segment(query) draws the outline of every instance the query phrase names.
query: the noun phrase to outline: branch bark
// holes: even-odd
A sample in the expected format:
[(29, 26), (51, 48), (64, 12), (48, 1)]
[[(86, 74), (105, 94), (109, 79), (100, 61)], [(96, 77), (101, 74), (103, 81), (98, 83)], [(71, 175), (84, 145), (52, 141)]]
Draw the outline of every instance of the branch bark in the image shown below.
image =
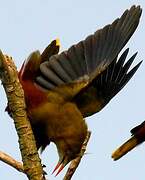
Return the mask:
[(64, 178), (62, 179), (65, 180), (71, 180), (71, 179), (77, 168), (80, 163), (81, 160), (86, 150), (87, 145), (89, 141), (91, 134), (91, 133), (92, 132), (88, 131), (86, 138), (82, 146), (82, 147), (79, 157), (78, 157), (72, 161), (68, 169)]
[(24, 173), (24, 169), (22, 163), (17, 161), (13, 158), (7, 154), (1, 151), (0, 152), (0, 160), (4, 162), (17, 170)]
[(12, 60), (12, 58), (7, 56), (3, 55), (1, 51), (0, 52), (0, 75), (2, 82), (4, 88), (7, 96), (9, 107), (11, 111), (13, 119), (14, 119), (15, 126), (19, 139), (19, 144), (21, 152), (23, 164), (24, 171), (28, 178), (28, 179), (33, 180), (44, 180), (45, 178), (43, 175), (43, 169), (41, 165), (37, 150), (33, 133), (31, 127), (30, 123), (27, 117), (26, 110), (25, 112), (26, 107), (24, 99), (24, 93), (18, 78), (17, 74), (18, 74), (15, 66)]

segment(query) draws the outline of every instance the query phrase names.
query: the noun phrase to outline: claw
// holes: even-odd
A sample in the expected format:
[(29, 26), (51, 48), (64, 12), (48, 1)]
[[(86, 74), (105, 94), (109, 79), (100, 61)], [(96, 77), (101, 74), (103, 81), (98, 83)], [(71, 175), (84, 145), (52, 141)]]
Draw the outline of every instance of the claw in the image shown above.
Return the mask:
[(44, 176), (47, 175), (47, 172), (43, 170), (43, 174)]
[(46, 168), (46, 165), (42, 164), (42, 167), (45, 168)]

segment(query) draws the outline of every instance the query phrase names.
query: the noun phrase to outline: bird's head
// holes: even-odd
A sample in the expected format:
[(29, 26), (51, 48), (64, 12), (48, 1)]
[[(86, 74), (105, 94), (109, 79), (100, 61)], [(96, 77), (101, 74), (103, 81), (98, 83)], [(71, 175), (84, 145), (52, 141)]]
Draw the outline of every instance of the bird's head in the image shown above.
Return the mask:
[(56, 141), (55, 143), (57, 147), (59, 158), (59, 160), (53, 172), (53, 173), (57, 171), (56, 176), (57, 176), (68, 163), (79, 156), (80, 156), (81, 149), (87, 135), (87, 127), (85, 123), (84, 122), (84, 127), (80, 129), (78, 134), (78, 132), (73, 134), (72, 136), (68, 136), (68, 138), (61, 139)]

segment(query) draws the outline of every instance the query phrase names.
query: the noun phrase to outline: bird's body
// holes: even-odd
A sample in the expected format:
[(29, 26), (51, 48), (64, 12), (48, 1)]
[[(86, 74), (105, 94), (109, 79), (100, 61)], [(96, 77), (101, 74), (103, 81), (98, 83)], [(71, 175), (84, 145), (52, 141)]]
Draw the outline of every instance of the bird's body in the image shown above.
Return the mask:
[(25, 61), (19, 73), (19, 78), (24, 90), (27, 112), (29, 118), (33, 129), (38, 149), (41, 147), (43, 149), (51, 142), (55, 143), (57, 147), (59, 155), (59, 164), (65, 165), (80, 154), (81, 147), (87, 134), (87, 127), (84, 118), (93, 114), (101, 110), (124, 86), (130, 79), (139, 67), (140, 63), (137, 64), (133, 69), (128, 72), (128, 70), (136, 55), (135, 53), (124, 65), (124, 62), (128, 53), (128, 49), (118, 58), (119, 53), (134, 32), (139, 22), (141, 11), (140, 7), (133, 6), (130, 10), (126, 10), (123, 15), (112, 23), (97, 31), (92, 35), (88, 36), (86, 39), (71, 47), (68, 50), (58, 54), (59, 48), (58, 40), (53, 41), (44, 51), (41, 55), (38, 51), (31, 54), (27, 61)]
[[(66, 164), (71, 160), (75, 158), (79, 153), (83, 142), (87, 134), (87, 126), (80, 111), (74, 102), (70, 102), (65, 100), (66, 99), (54, 91), (46, 91), (36, 84), (33, 80), (32, 72), (33, 68), (31, 70), (31, 60), (27, 62), (30, 63), (27, 67), (28, 67), (27, 72), (23, 70), (24, 64), (21, 69), (19, 73), (19, 79), (24, 91), (27, 108), (27, 113), (30, 120), (36, 141), (37, 148), (44, 150), (47, 145), (51, 142), (53, 142), (57, 145), (58, 152), (60, 155), (60, 161), (64, 160)], [(35, 59), (40, 58), (38, 53), (34, 53), (30, 58)], [(61, 157), (62, 151), (66, 153), (66, 157), (62, 156)], [(67, 152), (69, 155), (69, 151), (73, 152), (68, 157), (67, 159)]]

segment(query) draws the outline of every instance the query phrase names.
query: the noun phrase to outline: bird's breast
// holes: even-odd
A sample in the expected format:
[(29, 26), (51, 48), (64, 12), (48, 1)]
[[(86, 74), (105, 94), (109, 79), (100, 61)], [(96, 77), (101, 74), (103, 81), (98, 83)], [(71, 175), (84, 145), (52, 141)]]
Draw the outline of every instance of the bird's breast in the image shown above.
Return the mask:
[(81, 114), (77, 108), (73, 103), (69, 103), (61, 104), (46, 102), (48, 103), (44, 103), (39, 106), (32, 109), (28, 111), (28, 114), (32, 124), (37, 124), (41, 123), (45, 124), (46, 130), (47, 135), (51, 141), (56, 141), (56, 139), (59, 139), (67, 137), (67, 138), (72, 136), (77, 133), (82, 126), (84, 126), (85, 122)]

